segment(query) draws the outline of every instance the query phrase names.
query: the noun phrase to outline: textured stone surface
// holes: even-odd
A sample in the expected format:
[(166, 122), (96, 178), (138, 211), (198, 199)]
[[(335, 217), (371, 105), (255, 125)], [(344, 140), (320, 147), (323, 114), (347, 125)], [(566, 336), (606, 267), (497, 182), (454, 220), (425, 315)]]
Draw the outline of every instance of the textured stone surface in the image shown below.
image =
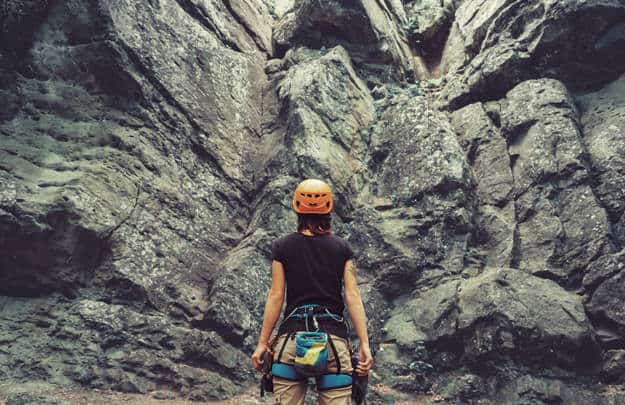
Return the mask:
[(541, 77), (558, 77), (574, 86), (581, 87), (614, 80), (623, 69), (623, 60), (622, 31), (618, 29), (622, 24), (625, 13), (625, 5), (619, 0), (578, 1), (574, 0), (561, 1), (543, 0), (522, 1), (506, 0), (470, 0), (461, 2), (457, 9), (450, 33), (442, 56), (441, 69), (448, 74), (447, 85), (442, 95), (445, 104), (454, 109), (480, 99), (490, 99), (501, 96), (521, 81)]
[[(260, 135), (263, 49), (253, 50), (254, 41), (243, 42), (247, 31), (231, 15), (228, 36), (195, 18), (201, 4), (113, 2), (67, 2), (39, 9), (41, 24), (34, 27), (31, 46), (27, 54), (15, 58), (16, 71), (2, 65), (3, 93), (17, 95), (0, 122), (2, 167), (0, 246), (4, 253), (0, 262), (1, 291), (4, 296), (38, 297), (43, 320), (34, 322), (29, 344), (11, 346), (0, 364), (3, 374), (18, 378), (40, 377), (63, 384), (77, 383), (124, 390), (150, 390), (165, 382), (182, 389), (184, 381), (197, 392), (194, 382), (208, 382), (195, 395), (200, 398), (232, 396), (238, 386), (219, 374), (226, 366), (193, 354), (177, 355), (169, 351), (171, 345), (186, 344), (201, 350), (203, 330), (194, 330), (195, 321), (210, 305), (216, 270), (227, 252), (242, 238), (247, 225), (247, 196), (253, 184), (249, 163), (253, 151), (239, 146)], [(55, 337), (59, 349), (51, 352), (44, 343), (49, 329), (57, 326), (45, 317), (66, 318), (67, 326), (79, 334), (89, 330), (82, 342), (70, 333)], [(145, 352), (142, 340), (157, 333), (158, 328), (131, 331), (135, 325), (148, 325), (160, 318), (161, 329), (178, 328), (161, 343)], [(28, 320), (35, 316), (28, 309), (12, 312), (1, 328), (12, 336), (15, 330), (26, 334)], [(101, 326), (94, 321), (108, 313), (117, 323), (118, 336), (109, 338), (95, 333)], [(95, 306), (89, 318), (76, 308), (92, 299)], [(14, 360), (32, 358), (27, 368), (14, 365)], [(240, 345), (229, 356), (244, 358)], [(124, 331), (126, 311), (134, 316)], [(131, 352), (139, 356), (131, 361), (125, 357)], [(250, 53), (239, 52), (246, 42)], [(251, 333), (250, 324), (245, 324), (245, 336)], [(242, 79), (232, 84), (233, 73)], [(250, 372), (238, 384), (249, 381)], [(39, 338), (42, 345), (31, 344)]]
[[(589, 93), (579, 97), (579, 102), (585, 141), (592, 164), (598, 182), (597, 195), (615, 223), (625, 213), (625, 120), (625, 75), (596, 92)], [(621, 232), (616, 236), (619, 243), (623, 243), (623, 236)]]
[(599, 256), (610, 250), (610, 218), (597, 194), (592, 180), (594, 173), (579, 122), (579, 114), (572, 96), (561, 82), (545, 79), (524, 82), (513, 88), (504, 99), (495, 102), (471, 104), (451, 114), (454, 127), (459, 136), (478, 183), (477, 193), (480, 203), (478, 221), (479, 231), (478, 238), (487, 263), (495, 265), (511, 265), (558, 281), (564, 285), (578, 285), (588, 265)]
[(442, 51), (449, 34), (456, 10), (461, 1), (457, 0), (419, 0), (417, 1), (407, 1), (404, 6), (406, 11), (406, 19), (405, 30), (411, 47), (415, 54), (415, 63), (418, 77), (440, 76), (440, 66)]
[(333, 228), (354, 246), (376, 360), (371, 402), (400, 402), (417, 393), (432, 393), (432, 400), (492, 403), (619, 403), (624, 397), (611, 385), (623, 382), (625, 230), (623, 142), (625, 47), (625, 4), (619, 0), (559, 1), (463, 0), (428, 1), (154, 0), (0, 1), (0, 382), (17, 386), (11, 401), (50, 401), (49, 392), (23, 382), (44, 380), (57, 386), (80, 386), (200, 400), (233, 397), (255, 382), (248, 358), (257, 337), (270, 272), (269, 249), (271, 240), (295, 228), (290, 202), (292, 189), (303, 177), (319, 177), (331, 182), (337, 201)]
[(473, 172), (477, 178), (478, 196), (483, 203), (498, 206), (504, 204), (510, 199), (514, 184), (514, 180), (510, 168), (510, 160), (508, 154), (506, 141), (485, 110), (483, 105), (478, 103), (466, 107), (457, 111), (452, 114), (452, 122), (464, 149), (468, 160), (472, 166)]
[(290, 148), (294, 155), (291, 159), (302, 164), (316, 163), (321, 174), (332, 179), (341, 190), (349, 186), (349, 179), (362, 163), (359, 159), (364, 151), (364, 142), (361, 130), (368, 127), (374, 112), (373, 101), (366, 86), (356, 74), (351, 64), (348, 54), (340, 45), (314, 61), (293, 66), (278, 86), (278, 95), (288, 113), (286, 120), (287, 127), (284, 141)]
[(594, 292), (590, 301), (587, 306), (590, 313), (604, 318), (612, 322), (618, 329), (621, 338), (625, 327), (625, 307), (624, 303), (625, 299), (625, 272), (621, 271), (600, 284)]
[(365, 243), (371, 248), (363, 252), (363, 261), (368, 268), (375, 269), (374, 275), (382, 293), (392, 297), (404, 294), (419, 283), (427, 285), (461, 271), (470, 227), (472, 178), (461, 149), (449, 124), (443, 115), (431, 109), (426, 98), (413, 96), (414, 89), (409, 86), (382, 99), (377, 103), (388, 103), (389, 107), (378, 110), (379, 117), (370, 131), (369, 152), (369, 182), (359, 195), (357, 206), (364, 213), (356, 218), (354, 225), (363, 238), (357, 243)]
[(477, 243), (480, 247), (480, 251), (477, 255), (478, 265), (499, 266), (506, 267), (512, 265), (514, 258), (516, 220), (513, 199), (514, 179), (511, 168), (510, 158), (506, 141), (500, 130), (491, 118), (484, 105), (480, 103), (475, 103), (455, 111), (451, 116), (451, 121), (476, 179), (477, 187), (476, 195), (479, 201), (478, 213), (476, 218), (478, 231), (477, 238)]
[(607, 397), (603, 398), (597, 395), (583, 391), (567, 385), (564, 381), (557, 379), (543, 379), (527, 376), (523, 376), (512, 381), (503, 388), (500, 396), (499, 401), (506, 403), (513, 403), (522, 405), (539, 404), (568, 403), (617, 403), (622, 397), (617, 395), (617, 400)]
[(408, 348), (422, 341), (431, 346), (438, 345), (439, 350), (458, 351), (462, 361), (480, 363), (480, 367), (484, 367), (489, 359), (523, 354), (525, 360), (543, 362), (555, 361), (575, 365), (575, 357), (593, 348), (590, 325), (579, 297), (565, 291), (555, 283), (512, 269), (489, 268), (476, 277), (461, 281), (450, 281), (420, 295), (415, 299), (406, 303), (395, 312), (386, 325), (389, 337), (394, 338), (401, 347)]
[(610, 380), (612, 381), (616, 380), (621, 382), (625, 380), (625, 350), (619, 349), (621, 350), (610, 350), (605, 353), (605, 358), (602, 370), (603, 374)]
[(514, 88), (501, 105), (501, 124), (508, 141), (515, 181), (516, 205), (520, 254), (518, 267), (534, 271), (550, 273), (554, 278), (570, 280), (606, 248), (609, 227), (606, 213), (596, 198), (591, 187), (589, 168), (573, 102), (564, 86), (557, 81), (527, 81)]
[(327, 2), (311, 0), (297, 1), (294, 6), (281, 17), (274, 29), (274, 39), (277, 52), (296, 46), (301, 45), (316, 49), (343, 45), (361, 62), (393, 65), (400, 76), (411, 77), (414, 72), (412, 57), (402, 26), (407, 19), (401, 2), (394, 0), (371, 1), (365, 0), (342, 2)]

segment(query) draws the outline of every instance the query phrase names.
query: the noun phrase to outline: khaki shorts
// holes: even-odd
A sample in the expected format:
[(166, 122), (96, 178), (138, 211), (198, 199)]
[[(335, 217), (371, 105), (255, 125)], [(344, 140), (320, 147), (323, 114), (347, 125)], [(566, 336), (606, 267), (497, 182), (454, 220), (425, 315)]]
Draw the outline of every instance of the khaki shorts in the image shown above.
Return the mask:
[[(288, 405), (303, 405), (307, 387), (307, 380), (297, 381), (288, 380), (274, 376), (273, 381), (274, 388), (273, 393), (275, 404)], [(318, 391), (320, 405), (351, 405), (351, 386), (321, 391)], [(340, 372), (346, 374), (352, 374), (350, 347), (349, 341), (335, 335), (330, 335), (339, 357), (341, 369)], [(281, 363), (290, 364), (294, 363), (296, 350), (295, 339), (288, 339), (280, 360)], [(328, 349), (328, 360), (327, 373), (335, 373), (338, 371), (337, 362), (333, 351), (330, 346)], [(281, 335), (274, 347), (274, 362), (277, 362), (281, 350), (287, 335)]]

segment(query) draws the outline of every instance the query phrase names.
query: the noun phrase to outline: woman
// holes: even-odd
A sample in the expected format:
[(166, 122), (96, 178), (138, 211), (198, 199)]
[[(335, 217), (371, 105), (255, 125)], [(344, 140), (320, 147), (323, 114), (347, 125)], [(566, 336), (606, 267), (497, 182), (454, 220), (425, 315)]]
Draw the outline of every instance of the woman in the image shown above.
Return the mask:
[[(317, 362), (325, 368), (316, 375), (320, 404), (350, 404), (352, 367), (347, 327), (341, 318), (346, 304), (360, 343), (359, 358), (355, 372), (361, 376), (367, 375), (373, 363), (366, 325), (366, 316), (358, 288), (353, 253), (348, 243), (330, 232), (333, 201), (331, 188), (321, 180), (309, 179), (298, 184), (293, 199), (293, 207), (298, 216), (298, 231), (274, 241), (272, 248), (272, 284), (266, 302), (263, 323), (257, 348), (252, 356), (252, 361), (255, 368), (261, 371), (263, 354), (269, 349), (270, 336), (279, 318), (286, 291), (287, 303), (283, 321), (279, 328), (277, 341), (274, 346), (273, 387), (275, 404), (303, 404), (307, 385), (306, 363), (301, 351), (310, 336), (302, 331), (318, 331), (314, 338), (327, 336), (327, 363)], [(313, 362), (318, 360), (315, 352)]]

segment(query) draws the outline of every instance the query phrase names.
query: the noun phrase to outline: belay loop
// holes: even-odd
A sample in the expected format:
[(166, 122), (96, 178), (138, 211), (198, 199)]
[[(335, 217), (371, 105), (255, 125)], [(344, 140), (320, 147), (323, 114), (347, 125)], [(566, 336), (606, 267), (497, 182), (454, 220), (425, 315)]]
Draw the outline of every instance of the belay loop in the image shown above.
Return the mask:
[(310, 318), (312, 318), (314, 327), (316, 332), (320, 331), (319, 330), (319, 325), (317, 320), (317, 316), (315, 313), (315, 308), (314, 306), (310, 306), (306, 308), (305, 316), (305, 320), (306, 332), (310, 331), (308, 320)]

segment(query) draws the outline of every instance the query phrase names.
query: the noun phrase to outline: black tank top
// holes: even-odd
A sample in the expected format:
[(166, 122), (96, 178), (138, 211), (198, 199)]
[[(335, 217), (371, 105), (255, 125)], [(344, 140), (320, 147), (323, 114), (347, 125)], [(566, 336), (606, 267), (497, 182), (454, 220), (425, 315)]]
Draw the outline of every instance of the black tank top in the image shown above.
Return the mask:
[(354, 254), (348, 242), (333, 234), (307, 236), (300, 233), (295, 232), (274, 241), (272, 245), (272, 260), (276, 260), (282, 263), (285, 271), (287, 294), (287, 301), (286, 314), (290, 313), (295, 307), (305, 304), (315, 304), (327, 306), (333, 313), (341, 315), (344, 309), (344, 304), (342, 294), (344, 265), (347, 260), (353, 258)]

